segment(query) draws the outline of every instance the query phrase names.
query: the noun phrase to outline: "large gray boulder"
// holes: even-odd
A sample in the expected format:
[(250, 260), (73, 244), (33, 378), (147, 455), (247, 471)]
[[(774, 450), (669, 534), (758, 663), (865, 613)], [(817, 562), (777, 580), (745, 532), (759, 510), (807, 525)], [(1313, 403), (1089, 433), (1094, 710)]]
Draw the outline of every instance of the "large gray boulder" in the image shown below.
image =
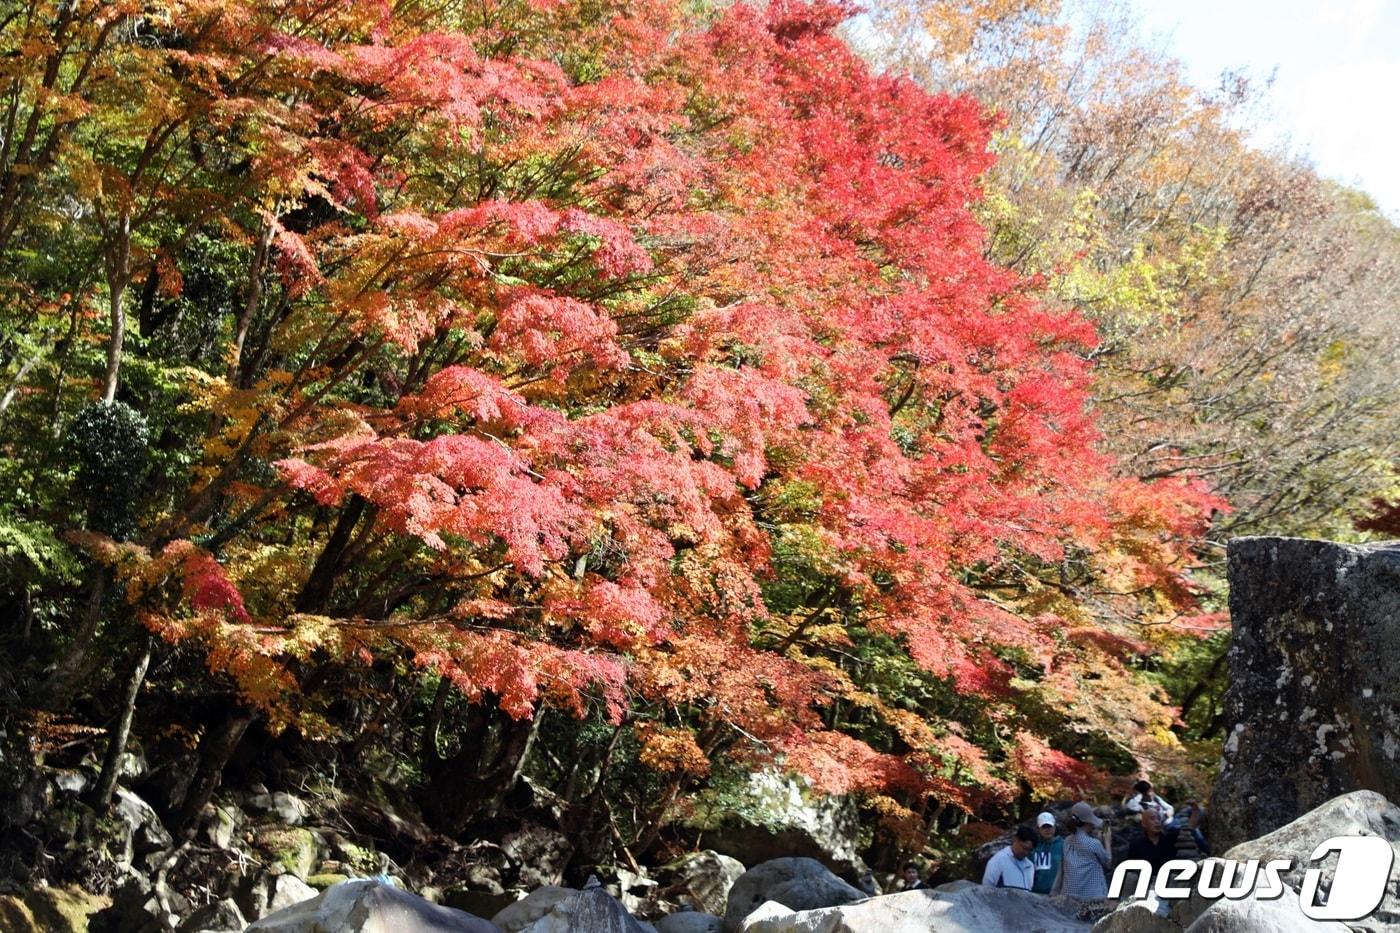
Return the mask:
[(311, 899), (269, 915), (248, 927), (246, 933), (501, 933), (494, 923), (463, 912), (433, 904), (405, 890), (371, 880), (356, 879), (337, 884)]
[(1042, 896), (1023, 891), (976, 885), (949, 892), (926, 890), (904, 892), (867, 899), (854, 904), (782, 914), (769, 910), (752, 918), (740, 928), (743, 933), (937, 933), (1089, 933), (1092, 924), (1079, 918), (1079, 903), (1066, 898)]
[(857, 802), (849, 796), (819, 794), (804, 777), (769, 770), (750, 774), (742, 788), (699, 794), (687, 808), (686, 827), (701, 832), (708, 848), (750, 865), (777, 858), (796, 856), (817, 859), (849, 883), (858, 883), (868, 868), (856, 850), (861, 829)]
[(724, 918), (724, 929), (731, 931), (738, 929), (745, 918), (766, 902), (772, 901), (794, 910), (808, 910), (847, 904), (864, 899), (866, 894), (838, 878), (821, 863), (811, 858), (789, 857), (766, 861), (748, 870), (736, 880), (730, 891)]
[(544, 885), (497, 912), (491, 919), (493, 923), (507, 933), (518, 933), (552, 911), (557, 905), (578, 893), (576, 889), (553, 885)]
[(1227, 551), (1233, 638), (1229, 656), (1230, 686), (1224, 699), (1226, 738), (1221, 773), (1213, 795), (1210, 831), (1216, 842), (1228, 846), (1269, 833), (1332, 798), (1359, 789), (1374, 790), (1392, 799), (1400, 799), (1400, 715), (1395, 685), (1400, 679), (1400, 544), (1356, 546), (1292, 538), (1257, 537), (1232, 540)]
[(122, 830), (121, 837), (123, 850), (117, 858), (121, 867), (128, 867), (141, 856), (168, 850), (173, 844), (172, 838), (151, 805), (133, 793), (121, 787), (116, 789), (112, 807), (117, 826)]
[(178, 928), (181, 933), (241, 933), (247, 925), (245, 918), (235, 902), (229, 898), (200, 907), (183, 920)]
[(723, 921), (719, 916), (695, 911), (686, 911), (673, 914), (656, 921), (655, 926), (657, 933), (722, 933)]
[(1253, 898), (1217, 901), (1186, 929), (1186, 933), (1348, 933), (1349, 928), (1345, 924), (1310, 919), (1302, 912), (1296, 892), (1289, 887), (1279, 898), (1264, 900)]
[(1142, 900), (1124, 902), (1116, 909), (1098, 920), (1092, 928), (1091, 933), (1180, 933), (1182, 927), (1168, 916), (1164, 905), (1154, 897), (1150, 896)]
[(735, 858), (709, 850), (687, 854), (656, 871), (661, 896), (670, 901), (683, 903), (695, 910), (720, 915), (726, 911), (729, 893), (734, 884), (745, 872), (745, 866)]
[(552, 910), (525, 928), (523, 933), (645, 933), (649, 928), (633, 918), (618, 900), (610, 895), (598, 882), (596, 878), (592, 878), (585, 888), (558, 902)]
[(1386, 839), (1390, 844), (1393, 855), (1391, 878), (1380, 906), (1368, 919), (1351, 924), (1358, 929), (1400, 929), (1400, 899), (1396, 892), (1395, 876), (1400, 870), (1400, 809), (1378, 793), (1358, 790), (1329, 801), (1273, 832), (1236, 846), (1225, 853), (1225, 858), (1237, 861), (1287, 859), (1292, 862), (1293, 868), (1280, 876), (1295, 891), (1300, 889), (1308, 867), (1320, 867), (1323, 871), (1322, 891), (1330, 890), (1332, 870), (1336, 865), (1336, 856), (1314, 865), (1308, 861), (1318, 845), (1327, 839), (1338, 836), (1375, 836)]

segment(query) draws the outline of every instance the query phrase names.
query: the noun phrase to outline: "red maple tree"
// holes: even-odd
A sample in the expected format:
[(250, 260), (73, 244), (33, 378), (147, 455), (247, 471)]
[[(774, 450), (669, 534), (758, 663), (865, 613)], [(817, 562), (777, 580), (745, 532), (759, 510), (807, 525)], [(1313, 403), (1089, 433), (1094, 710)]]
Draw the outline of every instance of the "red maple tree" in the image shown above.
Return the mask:
[[(1076, 763), (1024, 730), (1001, 767), (952, 720), (932, 723), (869, 692), (838, 661), (853, 632), (885, 640), (924, 671), (1013, 720), (1019, 676), (1067, 684), (1077, 666), (1107, 663), (1129, 641), (1071, 637), (1056, 611), (1025, 611), (991, 592), (991, 582), (1025, 563), (1053, 565), (1072, 551), (1111, 553), (1116, 571), (1182, 607), (1194, 600), (1183, 574), (1188, 544), (1216, 502), (1190, 482), (1143, 484), (1114, 477), (1086, 405), (1094, 332), (1081, 316), (1045, 311), (1030, 284), (991, 263), (973, 213), (993, 122), (972, 100), (933, 96), (900, 77), (875, 74), (833, 33), (847, 7), (787, 0), (696, 14), (666, 0), (607, 3), (489, 0), (452, 26), (425, 6), (207, 0), (171, 5), (189, 40), (167, 56), (187, 70), (204, 112), (184, 114), (246, 157), (252, 186), (226, 221), (267, 242), (266, 348), (204, 391), (214, 430), (190, 497), (137, 547), (113, 555), (151, 627), (170, 639), (197, 638), (275, 722), (309, 724), (317, 703), (298, 686), (302, 666), (398, 656), (518, 718), (541, 704), (647, 718), (653, 760), (670, 747), (694, 776), (719, 749), (784, 759), (830, 790), (889, 790), (965, 800), (970, 787), (1005, 794), (1018, 766), (1082, 775)], [(886, 731), (877, 748), (826, 715), (836, 701), (859, 704)]]

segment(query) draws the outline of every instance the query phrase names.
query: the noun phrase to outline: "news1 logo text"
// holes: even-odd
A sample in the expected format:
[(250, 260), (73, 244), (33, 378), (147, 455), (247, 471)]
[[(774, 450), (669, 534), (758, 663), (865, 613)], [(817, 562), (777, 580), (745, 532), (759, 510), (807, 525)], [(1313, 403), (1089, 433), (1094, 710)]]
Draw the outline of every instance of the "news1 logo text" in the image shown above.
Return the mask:
[[(1378, 907), (1385, 895), (1394, 854), (1388, 840), (1374, 836), (1336, 836), (1321, 842), (1312, 853), (1298, 895), (1302, 912), (1311, 919), (1344, 921), (1364, 919)], [(1151, 892), (1160, 900), (1179, 900), (1191, 897), (1194, 891), (1209, 900), (1254, 898), (1267, 901), (1282, 896), (1286, 888), (1281, 876), (1294, 868), (1290, 859), (1236, 861), (1227, 859), (1208, 859), (1202, 862), (1187, 860), (1168, 860), (1155, 875), (1149, 861), (1129, 860), (1117, 865), (1108, 894), (1109, 898), (1122, 898), (1128, 875), (1137, 874), (1131, 896), (1140, 900)], [(1324, 871), (1316, 865), (1334, 852), (1338, 857), (1330, 888), (1320, 892)]]

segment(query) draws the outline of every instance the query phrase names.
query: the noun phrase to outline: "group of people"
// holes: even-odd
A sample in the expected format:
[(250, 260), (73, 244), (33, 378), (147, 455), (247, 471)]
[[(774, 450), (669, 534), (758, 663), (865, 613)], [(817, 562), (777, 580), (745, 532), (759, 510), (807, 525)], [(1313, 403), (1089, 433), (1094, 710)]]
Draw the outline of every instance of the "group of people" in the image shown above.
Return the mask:
[[(1017, 888), (1043, 894), (1063, 894), (1088, 899), (1107, 897), (1111, 842), (1108, 829), (1089, 803), (1082, 801), (1075, 803), (1069, 813), (1070, 834), (1060, 837), (1055, 815), (1047, 811), (1038, 815), (1035, 828), (1025, 825), (1016, 828), (1010, 845), (996, 852), (987, 863), (982, 880), (983, 885)], [(1127, 810), (1140, 815), (1141, 832), (1130, 841), (1127, 858), (1148, 861), (1155, 871), (1176, 856), (1178, 836), (1183, 829), (1190, 830), (1197, 848), (1203, 855), (1210, 853), (1199, 827), (1202, 810), (1192, 802), (1181, 817), (1154, 789), (1149, 781), (1140, 779), (1134, 787), (1134, 794), (1124, 803)], [(905, 890), (924, 887), (915, 864), (905, 864)]]

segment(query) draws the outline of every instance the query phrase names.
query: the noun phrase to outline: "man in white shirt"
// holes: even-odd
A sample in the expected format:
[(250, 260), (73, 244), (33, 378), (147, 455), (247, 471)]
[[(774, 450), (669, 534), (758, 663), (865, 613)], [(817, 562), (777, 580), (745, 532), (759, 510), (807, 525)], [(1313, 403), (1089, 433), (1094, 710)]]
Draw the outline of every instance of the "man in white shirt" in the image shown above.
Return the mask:
[(1011, 845), (998, 851), (988, 860), (981, 884), (996, 887), (1016, 888), (1031, 891), (1033, 884), (1035, 867), (1028, 857), (1036, 844), (1036, 833), (1028, 826), (1017, 826)]

